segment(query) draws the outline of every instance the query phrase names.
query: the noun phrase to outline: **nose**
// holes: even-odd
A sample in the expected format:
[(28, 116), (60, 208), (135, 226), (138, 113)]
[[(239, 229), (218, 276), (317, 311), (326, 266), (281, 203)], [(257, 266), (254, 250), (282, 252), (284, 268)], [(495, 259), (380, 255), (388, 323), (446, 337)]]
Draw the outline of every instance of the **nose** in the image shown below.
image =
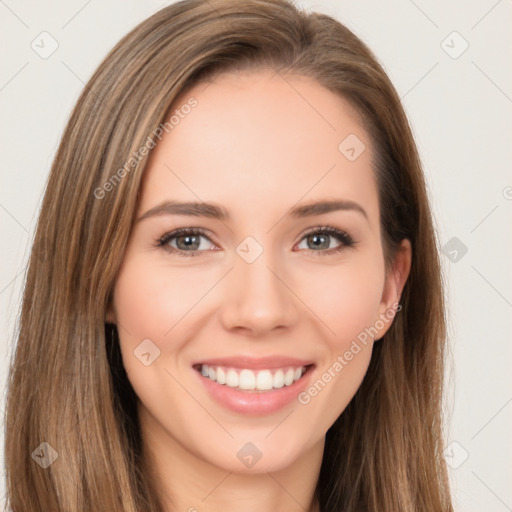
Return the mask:
[(274, 330), (281, 329), (295, 325), (299, 318), (298, 299), (289, 284), (284, 273), (271, 259), (268, 252), (264, 251), (252, 264), (247, 262), (235, 254), (234, 267), (225, 283), (225, 294), (220, 315), (223, 326), (228, 330), (248, 334), (256, 337), (260, 337)]

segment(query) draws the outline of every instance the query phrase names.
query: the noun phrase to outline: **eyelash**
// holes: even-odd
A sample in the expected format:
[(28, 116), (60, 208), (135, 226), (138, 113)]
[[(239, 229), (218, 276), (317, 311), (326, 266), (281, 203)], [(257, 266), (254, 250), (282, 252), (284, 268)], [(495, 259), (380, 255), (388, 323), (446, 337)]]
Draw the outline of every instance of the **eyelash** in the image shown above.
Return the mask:
[[(180, 256), (187, 257), (193, 257), (198, 256), (207, 251), (194, 250), (192, 251), (185, 251), (171, 247), (167, 244), (173, 239), (183, 235), (201, 235), (212, 241), (205, 230), (201, 228), (180, 228), (163, 235), (161, 238), (157, 239), (155, 244), (157, 248), (161, 248), (170, 253), (174, 253)], [(353, 237), (346, 232), (342, 231), (330, 226), (312, 228), (306, 231), (302, 236), (299, 243), (305, 238), (310, 235), (315, 234), (329, 235), (334, 237), (340, 242), (340, 246), (330, 249), (324, 249), (316, 251), (309, 250), (316, 254), (325, 255), (337, 253), (346, 248), (354, 247), (357, 244)]]

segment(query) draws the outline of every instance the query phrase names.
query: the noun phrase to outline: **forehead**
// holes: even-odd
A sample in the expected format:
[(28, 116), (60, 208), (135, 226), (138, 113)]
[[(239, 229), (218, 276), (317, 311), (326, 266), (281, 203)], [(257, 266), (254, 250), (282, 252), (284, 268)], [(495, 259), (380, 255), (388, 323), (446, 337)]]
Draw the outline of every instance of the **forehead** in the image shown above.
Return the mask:
[[(224, 205), (235, 214), (253, 213), (275, 215), (302, 200), (309, 201), (320, 198), (340, 198), (364, 203), (369, 214), (378, 216), (377, 193), (371, 165), (372, 153), (371, 144), (354, 108), (342, 97), (326, 89), (309, 77), (276, 73), (272, 69), (246, 72), (221, 74), (210, 82), (198, 84), (181, 94), (175, 103), (170, 116), (174, 115), (173, 128), (165, 135), (152, 152), (144, 177), (141, 205), (141, 211), (168, 199), (210, 201)], [(182, 108), (192, 97), (198, 103), (192, 108)]]

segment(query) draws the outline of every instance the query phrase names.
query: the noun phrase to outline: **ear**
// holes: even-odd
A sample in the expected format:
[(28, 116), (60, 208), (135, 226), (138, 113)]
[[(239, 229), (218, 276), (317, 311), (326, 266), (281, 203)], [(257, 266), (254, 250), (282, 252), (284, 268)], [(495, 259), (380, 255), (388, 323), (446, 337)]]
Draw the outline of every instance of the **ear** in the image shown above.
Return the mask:
[(375, 340), (381, 339), (391, 326), (393, 319), (398, 310), (401, 295), (410, 272), (412, 259), (412, 248), (409, 239), (403, 239), (395, 254), (391, 267), (388, 271), (385, 282), (381, 302), (379, 308), (379, 320), (377, 320), (376, 325), (385, 324), (378, 331)]

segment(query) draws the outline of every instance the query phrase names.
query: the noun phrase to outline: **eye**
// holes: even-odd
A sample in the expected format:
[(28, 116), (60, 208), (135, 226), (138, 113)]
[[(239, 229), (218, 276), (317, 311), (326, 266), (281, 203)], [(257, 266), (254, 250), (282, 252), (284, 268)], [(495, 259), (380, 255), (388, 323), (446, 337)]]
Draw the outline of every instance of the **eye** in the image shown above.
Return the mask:
[[(213, 244), (210, 239), (205, 233), (205, 231), (199, 228), (181, 228), (166, 234), (159, 239), (157, 241), (156, 245), (163, 248), (169, 252), (187, 256), (195, 256), (205, 251), (209, 250), (208, 246)], [(207, 240), (211, 243), (203, 243), (203, 240)]]
[[(209, 250), (216, 250), (211, 247), (214, 244), (204, 230), (200, 228), (180, 228), (164, 235), (156, 241), (156, 246), (162, 248), (171, 253), (175, 253), (181, 256), (196, 256)], [(338, 252), (348, 247), (352, 247), (356, 243), (352, 237), (347, 233), (332, 227), (327, 226), (325, 227), (315, 227), (306, 232), (302, 239), (306, 245), (302, 241), (297, 247), (300, 249), (307, 249), (319, 254), (329, 254)], [(202, 242), (206, 240), (209, 242)]]
[(319, 228), (320, 227), (313, 228), (306, 233), (303, 238), (304, 242), (302, 242), (298, 245), (299, 249), (309, 249), (320, 254), (334, 253), (355, 245), (354, 239), (347, 233), (332, 227), (327, 226)]

